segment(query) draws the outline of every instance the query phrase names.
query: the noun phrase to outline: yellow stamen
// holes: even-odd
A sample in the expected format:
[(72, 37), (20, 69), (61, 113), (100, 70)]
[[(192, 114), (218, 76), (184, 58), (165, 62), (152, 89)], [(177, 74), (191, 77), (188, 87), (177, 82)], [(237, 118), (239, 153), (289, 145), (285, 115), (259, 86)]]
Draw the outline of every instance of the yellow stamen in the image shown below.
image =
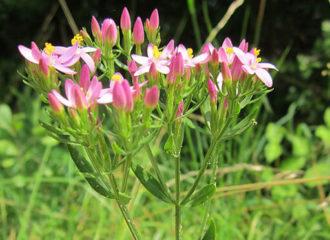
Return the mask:
[(81, 43), (83, 41), (83, 37), (79, 34), (76, 34), (72, 40), (71, 39), (71, 44), (74, 45), (75, 45), (78, 40), (78, 43)]
[(45, 45), (45, 46), (44, 50), (46, 54), (51, 55), (51, 54), (55, 49), (55, 47), (50, 43), (46, 42)]
[(188, 48), (187, 51), (187, 55), (188, 53), (189, 58), (193, 58), (193, 49), (192, 48)]
[(260, 49), (254, 48), (254, 54), (255, 56), (259, 56), (260, 52)]
[(233, 53), (233, 49), (230, 47), (226, 47), (225, 51), (226, 51), (227, 54), (231, 55)]
[(118, 74), (114, 74), (111, 79), (112, 82), (117, 83), (115, 82), (120, 82), (121, 76)]
[(160, 51), (159, 50), (157, 46), (154, 46), (153, 49), (153, 56), (157, 59), (161, 56), (162, 52)]
[(261, 58), (260, 57), (256, 59), (257, 64), (258, 63), (261, 62)]
[(88, 98), (90, 94), (89, 91), (87, 91), (86, 95)]

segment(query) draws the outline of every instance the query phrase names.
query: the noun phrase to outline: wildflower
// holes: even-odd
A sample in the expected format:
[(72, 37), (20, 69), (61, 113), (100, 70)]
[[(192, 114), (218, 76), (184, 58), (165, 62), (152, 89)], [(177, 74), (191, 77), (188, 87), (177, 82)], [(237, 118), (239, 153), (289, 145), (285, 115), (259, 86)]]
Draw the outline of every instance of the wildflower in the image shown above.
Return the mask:
[(203, 53), (195, 57), (193, 55), (193, 50), (190, 48), (186, 49), (186, 48), (184, 45), (180, 44), (179, 45), (177, 48), (177, 52), (182, 54), (182, 56), (184, 63), (184, 67), (188, 68), (193, 67), (195, 67), (197, 63), (198, 64), (206, 63), (207, 61), (208, 55), (207, 53)]
[(94, 37), (95, 38), (99, 40), (101, 39), (101, 30), (99, 24), (94, 16), (92, 16), (91, 26), (91, 30)]
[(133, 109), (133, 99), (132, 92), (129, 85), (128, 81), (125, 79), (121, 82), (116, 82), (113, 89), (113, 101), (112, 103), (114, 107), (120, 110), (122, 109), (126, 112), (131, 112)]
[(54, 113), (59, 113), (63, 112), (64, 109), (62, 103), (55, 97), (53, 93), (48, 93), (48, 97), (50, 106)]
[(157, 46), (151, 43), (148, 45), (147, 52), (148, 57), (132, 54), (132, 58), (133, 60), (141, 65), (137, 71), (135, 72), (134, 76), (138, 76), (145, 73), (150, 71), (151, 64), (154, 63), (157, 71), (164, 74), (168, 74), (169, 72), (169, 61), (168, 59), (171, 55), (173, 51), (174, 47), (174, 42), (172, 39), (162, 52), (160, 51), (159, 50)]
[(158, 10), (156, 9), (154, 9), (150, 17), (150, 27), (151, 31), (153, 31), (157, 30), (157, 29), (159, 26), (159, 17)]
[(59, 58), (55, 53), (55, 47), (48, 43), (45, 44), (45, 48), (41, 53), (37, 45), (33, 42), (31, 42), (31, 49), (28, 48), (22, 45), (18, 45), (18, 49), (22, 56), (30, 62), (34, 63), (35, 64), (40, 64), (40, 61), (44, 61), (41, 63), (43, 66), (43, 70), (45, 70), (45, 66), (51, 66), (63, 73), (72, 75), (77, 73), (76, 72), (67, 67)]
[(216, 103), (217, 99), (217, 91), (215, 86), (211, 79), (209, 77), (208, 84), (208, 90), (210, 98), (210, 100), (211, 104), (212, 104)]
[(244, 53), (241, 49), (237, 48), (234, 48), (235, 53), (241, 62), (243, 71), (249, 74), (256, 74), (256, 75), (261, 81), (265, 83), (266, 86), (271, 87), (273, 83), (271, 75), (264, 69), (272, 69), (279, 70), (273, 64), (269, 63), (261, 63), (261, 58), (259, 58), (257, 52), (255, 53), (257, 54), (253, 54), (250, 52)]
[(144, 103), (147, 107), (147, 108), (151, 109), (155, 108), (158, 102), (159, 98), (159, 91), (157, 86), (154, 86), (150, 89), (146, 88), (144, 98)]
[(101, 30), (102, 34), (103, 44), (108, 45), (111, 47), (112, 47), (116, 44), (117, 38), (117, 28), (115, 22), (110, 18), (108, 18), (103, 21)]
[(120, 23), (121, 29), (127, 31), (131, 29), (131, 21), (129, 13), (126, 7), (124, 7), (121, 17)]
[(142, 21), (140, 17), (139, 16), (136, 20), (136, 21), (133, 28), (133, 38), (134, 44), (139, 45), (141, 45), (144, 41), (144, 31)]

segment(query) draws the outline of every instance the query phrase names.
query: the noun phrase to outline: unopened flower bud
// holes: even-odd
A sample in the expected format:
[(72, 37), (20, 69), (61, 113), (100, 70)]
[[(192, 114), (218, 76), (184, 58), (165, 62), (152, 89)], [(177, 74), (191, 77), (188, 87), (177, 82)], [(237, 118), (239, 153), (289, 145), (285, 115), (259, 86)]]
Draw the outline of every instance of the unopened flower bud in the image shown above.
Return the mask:
[(131, 112), (133, 109), (133, 98), (129, 83), (125, 78), (122, 83), (123, 88), (125, 93), (126, 102), (125, 111), (127, 112)]
[(101, 56), (102, 54), (101, 49), (98, 48), (94, 53), (93, 55), (93, 59), (95, 63), (95, 65), (98, 65), (99, 64), (101, 60)]
[(156, 66), (154, 62), (152, 62), (149, 70), (149, 75), (152, 79), (156, 79), (157, 75), (157, 71)]
[(217, 93), (215, 84), (214, 84), (210, 78), (209, 77), (208, 84), (208, 93), (209, 91), (210, 100), (211, 104), (213, 104), (217, 102)]
[(182, 77), (184, 73), (184, 67), (183, 58), (181, 53), (178, 53), (175, 57), (174, 55), (173, 62), (174, 72), (175, 76), (180, 77)]
[(183, 116), (183, 100), (182, 100), (179, 105), (178, 108), (176, 115), (176, 118)]
[(223, 81), (226, 82), (231, 81), (232, 79), (231, 71), (230, 70), (227, 64), (226, 63), (222, 63), (222, 73)]
[(215, 65), (219, 63), (219, 54), (217, 50), (215, 49), (213, 49), (211, 56), (211, 62), (214, 66)]
[(120, 110), (124, 108), (126, 104), (126, 101), (125, 92), (121, 83), (120, 82), (116, 82), (113, 89), (113, 101), (112, 103), (115, 108)]
[(141, 45), (144, 41), (144, 31), (142, 21), (140, 17), (139, 16), (136, 20), (135, 25), (134, 23), (133, 34), (133, 38), (134, 44), (139, 45)]
[(61, 113), (64, 109), (63, 105), (59, 102), (59, 100), (55, 97), (53, 93), (48, 93), (48, 97), (50, 106), (51, 108), (54, 113)]
[(72, 100), (74, 104), (75, 107), (80, 110), (86, 109), (88, 106), (85, 94), (83, 92), (78, 85), (74, 85), (73, 87), (72, 85)]
[(127, 31), (131, 29), (131, 21), (129, 13), (126, 7), (123, 10), (121, 17), (120, 25), (122, 30), (123, 30)]
[(133, 91), (134, 89), (133, 93), (133, 97), (132, 95), (134, 103), (136, 103), (139, 99), (140, 101), (141, 89), (139, 85), (138, 81), (135, 81), (133, 85)]
[(144, 98), (144, 104), (145, 104), (147, 108), (151, 109), (155, 108), (158, 102), (159, 98), (159, 91), (157, 86), (154, 86), (150, 89), (146, 88)]
[(95, 38), (99, 39), (100, 41), (101, 37), (101, 30), (98, 22), (94, 16), (92, 16), (91, 26), (91, 30), (94, 37)]
[(39, 61), (39, 70), (42, 74), (43, 76), (47, 76), (49, 75), (49, 71), (48, 62), (46, 58), (42, 57), (41, 57)]
[(156, 9), (154, 9), (150, 17), (150, 28), (153, 32), (154, 31), (159, 27), (159, 19), (158, 10)]

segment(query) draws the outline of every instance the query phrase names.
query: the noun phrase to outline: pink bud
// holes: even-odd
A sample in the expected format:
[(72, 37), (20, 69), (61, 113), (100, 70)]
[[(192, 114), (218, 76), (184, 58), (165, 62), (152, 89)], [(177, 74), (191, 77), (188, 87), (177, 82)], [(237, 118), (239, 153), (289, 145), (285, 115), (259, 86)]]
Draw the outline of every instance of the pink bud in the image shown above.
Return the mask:
[(211, 56), (211, 63), (214, 64), (218, 64), (219, 62), (219, 54), (217, 50), (215, 49), (213, 49)]
[(115, 24), (113, 23), (112, 25), (111, 23), (106, 31), (105, 38), (105, 43), (110, 45), (112, 47), (116, 44), (117, 38), (117, 28)]
[(210, 100), (211, 104), (213, 104), (217, 102), (217, 93), (216, 88), (214, 84), (210, 78), (209, 77), (208, 84), (208, 91), (210, 96)]
[(41, 54), (39, 49), (35, 42), (32, 41), (31, 44), (31, 50), (33, 58), (38, 59), (38, 61), (41, 57)]
[(155, 30), (159, 27), (159, 19), (158, 10), (156, 9), (154, 9), (150, 17), (150, 29), (154, 31)]
[(93, 33), (94, 38), (100, 39), (101, 37), (101, 32), (100, 27), (98, 22), (94, 16), (92, 16), (91, 27), (92, 35)]
[(48, 76), (49, 74), (48, 62), (46, 58), (42, 57), (41, 57), (39, 61), (39, 70), (44, 76)]
[(224, 99), (223, 107), (225, 110), (228, 109), (228, 93)]
[(190, 68), (187, 68), (184, 75), (184, 78), (187, 82), (190, 78), (191, 74)]
[(137, 66), (135, 61), (134, 60), (133, 58), (131, 62), (128, 61), (130, 60), (127, 60), (127, 64), (128, 70), (132, 77), (134, 77), (134, 74), (137, 70)]
[(87, 108), (88, 106), (85, 94), (82, 91), (78, 85), (74, 85), (71, 90), (72, 98), (72, 102), (73, 102), (75, 107), (80, 110)]
[(222, 63), (222, 76), (224, 81), (231, 80), (232, 80), (232, 77), (231, 72), (227, 64), (226, 63)]
[(168, 83), (171, 84), (175, 83), (176, 79), (176, 77), (174, 73), (174, 69), (173, 58), (175, 57), (173, 57), (169, 67), (169, 70), (170, 68), (169, 73), (167, 79), (168, 79)]
[(101, 59), (101, 55), (102, 53), (100, 48), (99, 48), (94, 52), (93, 57), (93, 59), (95, 63), (95, 65), (98, 65), (100, 63)]
[(123, 31), (124, 30), (130, 30), (131, 28), (131, 21), (129, 13), (126, 7), (124, 7), (121, 17), (120, 25)]
[(246, 53), (248, 49), (248, 42), (245, 41), (245, 39), (243, 39), (240, 44), (239, 47), (242, 51)]
[(48, 97), (50, 106), (53, 112), (58, 113), (62, 112), (64, 108), (63, 107), (63, 106), (59, 101), (54, 95), (55, 94), (49, 93), (48, 92)]
[(136, 20), (135, 25), (134, 23), (133, 34), (133, 38), (134, 44), (138, 45), (143, 43), (144, 41), (144, 31), (142, 21), (140, 17), (139, 16)]
[(121, 83), (125, 93), (126, 102), (125, 109), (126, 112), (131, 112), (133, 109), (133, 98), (129, 83), (125, 78), (122, 83)]
[(120, 82), (116, 82), (113, 89), (113, 101), (112, 103), (115, 108), (119, 109), (123, 109), (125, 107), (126, 103), (126, 101), (125, 92), (121, 83)]
[(89, 39), (90, 39), (90, 35), (89, 37), (88, 33), (84, 32), (86, 31), (80, 30), (80, 33), (84, 40)]
[(158, 102), (159, 98), (159, 91), (157, 86), (154, 86), (150, 89), (146, 88), (144, 98), (144, 102), (147, 108), (151, 109), (155, 108)]
[(157, 75), (157, 71), (156, 66), (154, 62), (152, 62), (149, 70), (149, 75), (154, 79), (156, 79)]
[(135, 81), (133, 87), (134, 90), (133, 94), (133, 98), (134, 102), (138, 101), (140, 99), (141, 91), (140, 86), (138, 82), (139, 81)]
[(90, 83), (90, 78), (89, 69), (87, 64), (84, 64), (81, 70), (80, 77), (80, 86), (83, 90), (84, 93), (86, 93), (89, 87)]
[(178, 53), (177, 55), (173, 57), (173, 61), (174, 73), (177, 77), (179, 77), (183, 76), (184, 72), (184, 67), (183, 58), (181, 53)]
[(182, 100), (179, 105), (178, 108), (176, 116), (176, 118), (183, 116), (183, 100)]
[(145, 24), (145, 26), (146, 32), (150, 31), (150, 22), (148, 18), (147, 17)]
[(243, 73), (242, 68), (242, 64), (238, 58), (239, 57), (235, 56), (233, 62), (231, 66), (231, 70), (232, 76), (233, 81), (237, 81), (241, 79), (242, 71)]

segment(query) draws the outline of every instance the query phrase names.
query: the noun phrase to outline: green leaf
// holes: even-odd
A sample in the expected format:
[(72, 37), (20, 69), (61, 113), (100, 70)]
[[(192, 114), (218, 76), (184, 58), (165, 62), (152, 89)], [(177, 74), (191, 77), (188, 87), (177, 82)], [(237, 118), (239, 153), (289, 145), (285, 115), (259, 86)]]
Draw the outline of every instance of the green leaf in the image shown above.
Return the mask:
[(133, 171), (136, 176), (144, 187), (153, 195), (159, 199), (167, 203), (171, 203), (171, 201), (167, 196), (165, 192), (163, 192), (161, 185), (154, 176), (145, 170), (144, 169), (142, 166), (133, 163), (132, 166)]
[(169, 136), (164, 146), (164, 149), (167, 154), (172, 155), (174, 151), (173, 146), (173, 137), (171, 136)]
[(271, 142), (267, 143), (264, 149), (266, 160), (269, 163), (273, 162), (275, 160), (279, 157), (280, 157), (283, 151), (282, 146), (277, 143), (276, 143)]
[(192, 121), (188, 118), (183, 118), (183, 120), (185, 124), (186, 125), (192, 129), (195, 129), (196, 127)]
[(321, 139), (324, 143), (326, 146), (330, 146), (330, 128), (325, 127), (327, 126), (322, 125), (318, 127), (317, 128), (315, 134), (317, 137), (321, 138)]
[(280, 143), (283, 138), (286, 131), (282, 126), (277, 125), (273, 123), (269, 123), (267, 126), (266, 131), (266, 137), (269, 142), (278, 143)]
[[(94, 190), (105, 197), (114, 199), (115, 195), (111, 192), (106, 189), (95, 176), (94, 170), (92, 166), (90, 164), (85, 158), (82, 154), (80, 148), (70, 144), (67, 144), (68, 149), (70, 153), (72, 159), (81, 173), (82, 173), (89, 184)], [(90, 174), (85, 174), (88, 173)]]
[(209, 226), (205, 234), (202, 239), (203, 240), (215, 240), (216, 238), (216, 227), (215, 223), (213, 219), (210, 219), (209, 222)]
[(330, 127), (330, 108), (327, 108), (324, 115), (324, 120), (325, 122), (329, 129)]
[(303, 168), (306, 162), (306, 158), (304, 157), (289, 157), (281, 161), (280, 168), (281, 170), (288, 171), (294, 171), (299, 170)]
[[(190, 203), (192, 207), (197, 206), (203, 203), (208, 200), (214, 195), (216, 191), (216, 187), (215, 184), (208, 184), (198, 191), (190, 198), (189, 203)], [(183, 202), (182, 204), (184, 204)]]
[(309, 155), (309, 154), (311, 151), (310, 147), (310, 143), (306, 138), (293, 135), (288, 135), (288, 139), (291, 143), (293, 148), (293, 155), (296, 156), (304, 156)]
[[(321, 162), (312, 167), (307, 170), (304, 176), (304, 179), (320, 177), (326, 177), (330, 175), (329, 173), (330, 165), (330, 158), (327, 158), (329, 159), (325, 162)], [(324, 184), (330, 181), (328, 180), (325, 180), (321, 181), (316, 181), (306, 182), (305, 184), (309, 187), (314, 187), (318, 185), (319, 184)]]
[(122, 154), (126, 152), (121, 148), (119, 146), (114, 140), (112, 144), (112, 145), (115, 153), (120, 154)]

